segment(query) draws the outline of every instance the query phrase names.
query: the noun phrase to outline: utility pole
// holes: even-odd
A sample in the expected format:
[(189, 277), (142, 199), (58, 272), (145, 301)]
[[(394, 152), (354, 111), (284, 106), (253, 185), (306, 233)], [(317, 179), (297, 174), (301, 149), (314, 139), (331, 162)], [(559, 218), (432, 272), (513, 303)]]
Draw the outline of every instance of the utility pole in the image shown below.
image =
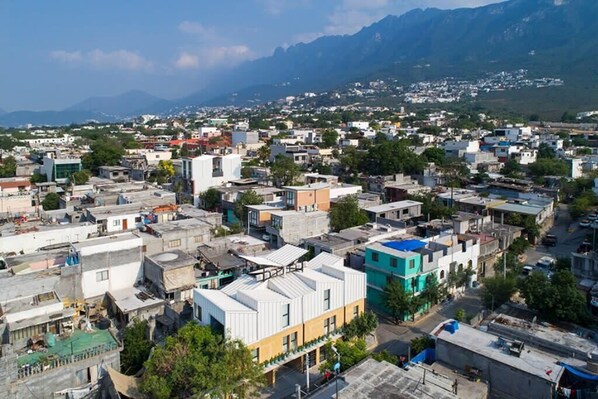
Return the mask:
[(505, 250), (503, 256), (503, 278), (506, 279), (506, 273), (507, 255), (508, 253), (506, 249)]

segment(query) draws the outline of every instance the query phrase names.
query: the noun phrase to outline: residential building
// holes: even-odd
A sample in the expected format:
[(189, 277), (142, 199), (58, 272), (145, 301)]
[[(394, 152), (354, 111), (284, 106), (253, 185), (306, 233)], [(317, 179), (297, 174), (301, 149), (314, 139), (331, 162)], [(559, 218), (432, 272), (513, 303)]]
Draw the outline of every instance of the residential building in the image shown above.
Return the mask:
[(270, 160), (272, 163), (276, 158), (279, 155), (291, 158), (296, 164), (300, 165), (304, 165), (309, 163), (309, 156), (308, 151), (304, 149), (302, 145), (292, 144), (272, 144), (270, 147), (271, 151)]
[(130, 169), (126, 167), (118, 166), (100, 166), (98, 175), (99, 177), (115, 181), (116, 182), (124, 182), (129, 181), (130, 173)]
[(436, 360), (446, 364), (455, 369), (464, 372), (473, 370), (477, 376), (488, 383), (490, 397), (503, 398), (518, 398), (525, 397), (543, 399), (549, 399), (556, 396), (556, 388), (565, 370), (557, 356), (552, 356), (528, 347), (521, 341), (504, 339), (455, 321), (447, 321), (439, 325), (432, 331), (431, 336), (436, 342), (435, 348)]
[(192, 290), (195, 286), (196, 282), (195, 277), (195, 266), (199, 260), (179, 250), (169, 250), (171, 251), (161, 253), (154, 255), (146, 255), (144, 261), (144, 281), (149, 283), (152, 290), (161, 298), (173, 303), (192, 299)]
[(13, 225), (5, 225), (0, 231), (0, 252), (29, 254), (45, 248), (50, 248), (54, 246), (67, 245), (71, 243), (85, 240), (93, 236), (98, 234), (98, 226), (93, 223), (86, 222), (80, 223), (56, 224), (42, 224), (34, 222), (26, 222), (17, 226)]
[(266, 227), (266, 232), (270, 235), (271, 243), (278, 247), (288, 244), (299, 245), (303, 239), (321, 235), (330, 231), (330, 222), (328, 213), (320, 210), (307, 212), (301, 211), (288, 210), (288, 211), (271, 211), (271, 225)]
[(325, 183), (315, 183), (302, 186), (286, 186), (282, 188), (285, 190), (284, 197), (284, 201), (287, 208), (299, 211), (308, 211), (317, 210), (328, 211), (330, 208), (330, 186)]
[(232, 131), (232, 147), (237, 147), (235, 146), (240, 145), (257, 144), (259, 141), (259, 132), (255, 131)]
[(247, 257), (257, 268), (220, 290), (195, 289), (194, 294), (194, 317), (201, 324), (211, 326), (217, 330), (226, 332), (234, 339), (240, 339), (251, 348), (255, 362), (266, 363), (265, 371), (270, 383), (275, 381), (277, 369), (284, 364), (304, 369), (306, 355), (310, 356), (310, 364), (318, 364), (320, 360), (320, 350), (329, 337), (333, 339), (340, 336), (339, 329), (365, 310), (366, 274), (341, 266), (323, 264), (310, 268), (304, 263), (296, 263), (296, 250), (290, 247), (275, 257)]
[(65, 272), (76, 277), (76, 282), (81, 288), (83, 299), (101, 299), (107, 291), (116, 291), (134, 286), (143, 279), (142, 260), (143, 240), (139, 237), (130, 233), (91, 239), (71, 245), (69, 256), (66, 261)]
[(198, 246), (210, 241), (211, 235), (211, 230), (216, 227), (205, 221), (191, 218), (149, 224), (145, 226), (145, 232), (139, 234), (143, 239), (146, 255), (152, 255), (173, 250), (179, 250), (186, 253), (190, 253), (194, 254)]
[(37, 209), (33, 205), (30, 179), (24, 178), (0, 178), (0, 217), (11, 217), (34, 212)]
[(199, 206), (199, 194), (206, 191), (211, 187), (220, 186), (227, 182), (241, 178), (241, 156), (234, 154), (220, 156), (212, 155), (203, 155), (192, 158), (183, 158), (181, 173), (186, 185), (186, 189), (193, 199), (194, 206)]
[(149, 208), (140, 203), (132, 203), (134, 204), (112, 205), (102, 206), (85, 209), (86, 220), (97, 225), (98, 232), (105, 234), (118, 233), (141, 228), (145, 223), (144, 214), (149, 214)]
[(442, 145), (443, 149), (448, 157), (462, 158), (466, 153), (474, 153), (480, 151), (479, 141), (445, 141)]
[(409, 200), (406, 200), (370, 207), (364, 210), (372, 222), (376, 222), (384, 219), (405, 221), (422, 216), (421, 209), (422, 203), (420, 202)]
[(55, 182), (59, 184), (63, 184), (67, 183), (71, 175), (82, 170), (81, 158), (56, 158), (45, 156), (43, 159), (43, 164), (42, 168), (43, 174), (45, 174), (48, 182)]

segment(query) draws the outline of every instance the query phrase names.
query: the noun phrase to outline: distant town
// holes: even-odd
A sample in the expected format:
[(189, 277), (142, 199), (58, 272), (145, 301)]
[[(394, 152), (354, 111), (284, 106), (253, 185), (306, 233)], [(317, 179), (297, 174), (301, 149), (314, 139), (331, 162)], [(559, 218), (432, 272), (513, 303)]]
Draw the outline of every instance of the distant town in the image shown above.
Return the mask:
[[(491, 112), (410, 109), (412, 104), (453, 102), (485, 92), (565, 84), (554, 78), (530, 79), (524, 69), (469, 82), (450, 78), (404, 86), (380, 80), (351, 84), (343, 91), (295, 96), (251, 108), (202, 108), (174, 118), (146, 114), (124, 123), (0, 129), (0, 391), (5, 398), (376, 398), (554, 398), (593, 397), (598, 389), (598, 280), (596, 230), (598, 226), (598, 126), (594, 110), (550, 122), (517, 119)], [(406, 105), (398, 108), (361, 105), (357, 99), (382, 93), (402, 98)], [(347, 100), (348, 105), (308, 103), (322, 96)]]

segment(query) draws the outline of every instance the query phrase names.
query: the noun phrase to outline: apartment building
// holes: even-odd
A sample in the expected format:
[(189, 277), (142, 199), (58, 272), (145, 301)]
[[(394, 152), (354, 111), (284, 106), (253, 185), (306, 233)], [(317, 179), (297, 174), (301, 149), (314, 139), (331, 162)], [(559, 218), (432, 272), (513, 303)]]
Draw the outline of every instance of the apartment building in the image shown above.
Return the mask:
[(219, 186), (232, 180), (237, 180), (241, 178), (241, 158), (238, 154), (221, 155), (203, 155), (192, 158), (182, 158), (181, 175), (186, 184), (186, 191), (192, 196), (194, 205), (196, 208), (199, 204), (199, 195), (207, 190), (211, 187)]
[(35, 208), (32, 204), (31, 182), (26, 178), (2, 178), (0, 181), (0, 217), (11, 216), (16, 216), (20, 214), (34, 212)]
[(284, 201), (287, 208), (299, 211), (319, 210), (326, 211), (330, 210), (330, 186), (326, 183), (314, 183), (302, 186), (289, 186), (283, 187), (285, 191), (285, 196)]
[(42, 170), (46, 177), (48, 182), (55, 182), (59, 184), (63, 184), (67, 183), (71, 175), (82, 170), (81, 158), (56, 158), (48, 156), (44, 156)]
[(288, 244), (299, 245), (303, 239), (321, 235), (330, 231), (330, 221), (328, 213), (320, 210), (307, 212), (301, 211), (288, 210), (286, 211), (271, 211), (271, 225), (266, 227), (266, 232), (271, 236), (271, 243), (278, 247)]
[[(277, 256), (261, 257), (243, 257), (259, 268), (241, 277), (220, 290), (194, 289), (194, 317), (200, 323), (228, 333), (234, 339), (241, 339), (251, 348), (255, 361), (265, 364), (265, 371), (270, 382), (274, 382), (276, 371), (281, 365), (302, 366), (307, 354), (311, 364), (319, 364), (320, 350), (328, 338), (340, 337), (339, 329), (364, 311), (366, 291), (366, 277), (364, 273), (340, 265), (336, 262), (320, 262), (316, 256), (310, 263), (297, 263), (293, 255), (290, 262), (286, 252), (295, 252), (294, 248), (282, 248)], [(329, 253), (321, 256), (333, 257)]]

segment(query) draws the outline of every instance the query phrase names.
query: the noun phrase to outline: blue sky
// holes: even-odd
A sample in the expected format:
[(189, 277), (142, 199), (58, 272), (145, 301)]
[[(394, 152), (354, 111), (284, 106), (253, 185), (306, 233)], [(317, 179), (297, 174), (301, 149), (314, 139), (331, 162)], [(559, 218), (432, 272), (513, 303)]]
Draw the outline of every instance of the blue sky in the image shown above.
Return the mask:
[(61, 0), (54, 1), (4, 0), (0, 2), (0, 107), (6, 111), (62, 109), (91, 96), (116, 95), (136, 88), (169, 100), (198, 91), (214, 74), (248, 60), (270, 55), (276, 47), (311, 41), (322, 35), (351, 34), (389, 14), (399, 15), (410, 9), (431, 7), (448, 8), (478, 6), (498, 1), (494, 0), (197, 0), (160, 1), (156, 0), (105, 0), (101, 1)]

